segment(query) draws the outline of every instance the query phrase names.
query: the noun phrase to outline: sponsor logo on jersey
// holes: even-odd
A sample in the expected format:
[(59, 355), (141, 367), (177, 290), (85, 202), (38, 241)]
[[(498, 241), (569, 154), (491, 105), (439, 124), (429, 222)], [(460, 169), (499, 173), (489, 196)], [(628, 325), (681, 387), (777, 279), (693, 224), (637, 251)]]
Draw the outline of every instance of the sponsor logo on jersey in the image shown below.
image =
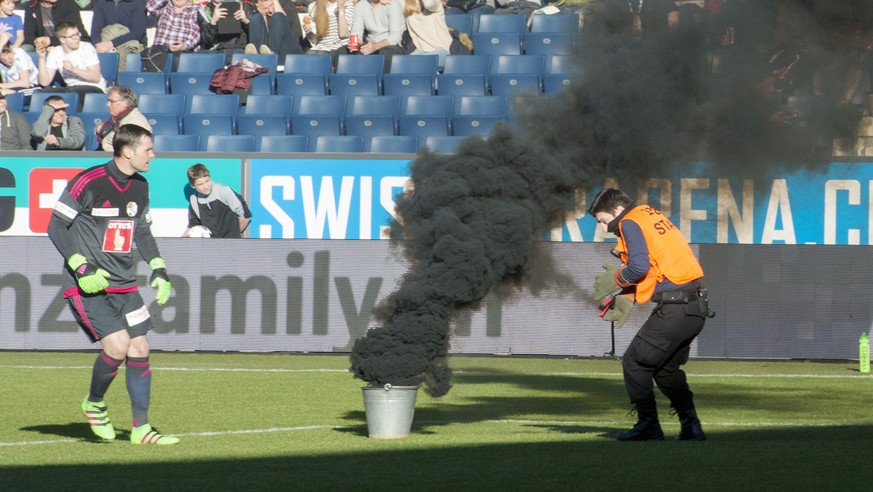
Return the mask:
[(119, 208), (93, 208), (91, 214), (92, 216), (105, 217), (117, 217), (119, 214)]
[(134, 221), (130, 220), (110, 220), (107, 225), (104, 234), (102, 251), (110, 253), (130, 253), (133, 241), (134, 227)]
[[(52, 213), (58, 203), (58, 199), (70, 180), (83, 170), (80, 168), (34, 168), (29, 175), (29, 229), (35, 233), (46, 233)], [(57, 207), (58, 212), (72, 219), (77, 215), (69, 206)]]

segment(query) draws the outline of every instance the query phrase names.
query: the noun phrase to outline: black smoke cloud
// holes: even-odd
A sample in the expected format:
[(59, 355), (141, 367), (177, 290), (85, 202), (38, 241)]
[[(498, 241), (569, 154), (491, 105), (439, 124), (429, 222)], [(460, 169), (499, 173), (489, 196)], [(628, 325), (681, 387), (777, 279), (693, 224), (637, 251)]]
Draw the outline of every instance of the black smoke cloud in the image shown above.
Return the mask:
[[(621, 20), (605, 15), (589, 19), (579, 60), (581, 75), (564, 93), (554, 97), (537, 96), (519, 104), (517, 125), (499, 127), (486, 139), (468, 138), (454, 155), (419, 154), (410, 169), (415, 188), (398, 199), (397, 221), (391, 224), (393, 237), (410, 267), (397, 288), (378, 305), (373, 314), (379, 325), (355, 342), (351, 358), (353, 375), (372, 384), (415, 385), (425, 383), (426, 392), (437, 397), (449, 392), (452, 374), (447, 361), (453, 320), (461, 310), (476, 308), (491, 289), (540, 288), (573, 283), (554, 269), (539, 246), (553, 212), (574, 207), (573, 190), (595, 187), (611, 176), (625, 182), (659, 173), (668, 164), (699, 159), (715, 160), (736, 175), (758, 175), (776, 169), (763, 163), (825, 161), (831, 148), (786, 147), (786, 130), (771, 125), (768, 101), (757, 90), (768, 69), (757, 60), (733, 65), (744, 68), (714, 78), (708, 71), (705, 30), (688, 28), (639, 41), (629, 36)], [(854, 20), (859, 10), (829, 7), (829, 2), (774, 2), (774, 8), (789, 8), (795, 17), (820, 28), (807, 30), (806, 46), (832, 46), (818, 37)]]

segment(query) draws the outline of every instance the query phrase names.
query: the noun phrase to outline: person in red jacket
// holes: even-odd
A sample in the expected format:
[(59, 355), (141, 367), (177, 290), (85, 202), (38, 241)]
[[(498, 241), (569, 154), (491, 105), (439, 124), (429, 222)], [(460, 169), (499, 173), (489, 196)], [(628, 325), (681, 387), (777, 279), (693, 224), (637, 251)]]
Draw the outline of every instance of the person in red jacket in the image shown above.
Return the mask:
[(693, 395), (681, 366), (687, 362), (691, 343), (703, 329), (706, 318), (714, 316), (708, 307), (707, 292), (701, 282), (704, 272), (682, 233), (659, 211), (648, 205), (638, 205), (627, 195), (617, 189), (605, 189), (596, 196), (588, 211), (606, 231), (616, 235), (619, 241), (616, 250), (622, 263), (622, 268), (606, 263), (602, 266), (606, 271), (595, 277), (594, 298), (609, 306), (602, 318), (614, 322), (619, 329), (623, 325), (634, 305), (654, 301), (654, 310), (628, 346), (622, 358), (624, 381), (628, 395), (637, 412), (638, 421), (633, 428), (619, 433), (616, 439), (626, 441), (663, 440), (653, 388), (655, 383), (678, 414), (681, 426), (677, 440), (706, 440), (694, 406)]

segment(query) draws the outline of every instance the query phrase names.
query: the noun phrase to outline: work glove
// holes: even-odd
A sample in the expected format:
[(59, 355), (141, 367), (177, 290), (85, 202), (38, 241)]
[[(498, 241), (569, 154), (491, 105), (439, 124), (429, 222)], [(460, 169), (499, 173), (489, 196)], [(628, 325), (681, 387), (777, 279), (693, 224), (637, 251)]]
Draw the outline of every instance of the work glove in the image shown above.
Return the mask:
[(634, 301), (627, 296), (623, 295), (618, 295), (613, 298), (611, 306), (604, 311), (601, 316), (603, 320), (608, 321), (615, 322), (615, 328), (621, 328), (624, 324), (629, 316), (634, 306)]
[(171, 293), (171, 285), (164, 260), (159, 257), (156, 257), (149, 262), (149, 265), (152, 270), (152, 274), (149, 282), (151, 287), (155, 288), (157, 290), (156, 299), (157, 304), (162, 305), (168, 301)]
[(110, 277), (110, 273), (103, 269), (94, 266), (88, 263), (86, 258), (82, 255), (78, 253), (71, 256), (67, 261), (68, 266), (72, 269), (76, 277), (79, 288), (86, 294), (96, 294), (106, 289), (110, 285), (106, 279)]
[(593, 287), (594, 291), (593, 298), (599, 301), (620, 288), (615, 282), (615, 275), (619, 267), (605, 261), (602, 266), (605, 271), (596, 275)]

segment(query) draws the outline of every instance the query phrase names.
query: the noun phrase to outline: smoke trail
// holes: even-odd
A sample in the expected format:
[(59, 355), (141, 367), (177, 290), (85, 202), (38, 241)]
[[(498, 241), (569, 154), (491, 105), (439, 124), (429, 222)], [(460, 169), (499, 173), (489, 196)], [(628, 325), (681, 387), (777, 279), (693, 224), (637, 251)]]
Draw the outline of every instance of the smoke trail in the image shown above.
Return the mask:
[[(782, 129), (772, 127), (763, 99), (752, 88), (762, 79), (761, 70), (740, 71), (718, 80), (709, 76), (701, 29), (684, 29), (638, 42), (621, 33), (621, 24), (605, 14), (601, 26), (585, 26), (597, 35), (582, 40), (586, 47), (579, 60), (583, 74), (567, 91), (556, 97), (536, 96), (535, 103), (521, 107), (518, 126), (497, 128), (488, 139), (468, 138), (452, 156), (421, 153), (410, 167), (415, 190), (399, 198), (392, 232), (410, 265), (397, 290), (384, 299), (373, 313), (380, 325), (355, 342), (351, 359), (353, 375), (372, 384), (414, 385), (424, 383), (429, 394), (440, 397), (450, 391), (451, 371), (447, 363), (451, 323), (460, 310), (476, 308), (490, 290), (508, 286), (528, 286), (536, 273), (540, 286), (568, 281), (553, 270), (531, 272), (531, 258), (544, 253), (537, 247), (554, 211), (574, 207), (573, 192), (614, 176), (621, 180), (649, 176), (671, 163), (707, 158), (729, 165), (737, 175), (767, 172), (761, 161), (771, 159), (825, 160), (828, 156), (805, 147), (800, 154), (785, 149)], [(845, 12), (832, 9), (824, 16), (818, 1), (815, 9), (802, 0), (795, 4), (803, 19), (816, 18), (830, 27), (845, 20)]]

